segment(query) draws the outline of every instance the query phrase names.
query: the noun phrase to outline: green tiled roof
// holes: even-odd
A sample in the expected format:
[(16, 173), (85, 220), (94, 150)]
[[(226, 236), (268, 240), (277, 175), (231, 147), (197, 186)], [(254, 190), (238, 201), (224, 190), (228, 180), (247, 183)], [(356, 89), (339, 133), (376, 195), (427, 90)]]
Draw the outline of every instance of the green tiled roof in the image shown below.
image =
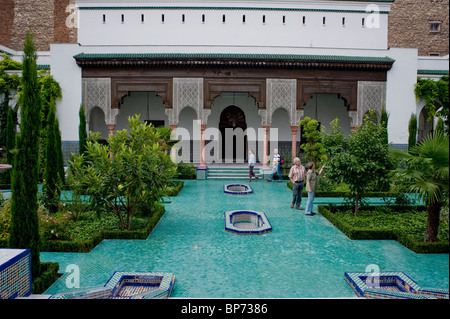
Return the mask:
[(449, 70), (429, 70), (421, 69), (417, 71), (417, 74), (436, 75), (444, 75), (449, 74)]
[(209, 53), (195, 53), (191, 54), (185, 53), (81, 53), (73, 57), (76, 59), (90, 60), (103, 59), (125, 59), (129, 60), (138, 59), (152, 59), (156, 60), (161, 59), (198, 59), (202, 60), (205, 59), (212, 60), (210, 59), (245, 60), (258, 60), (281, 61), (331, 62), (378, 63), (387, 63), (391, 64), (395, 62), (395, 60), (389, 57), (354, 56), (323, 55), (319, 55), (267, 54), (231, 54)]
[[(364, 10), (338, 9), (324, 9), (302, 8), (281, 8), (259, 7), (224, 7), (202, 6), (81, 6), (77, 9), (82, 10), (237, 10), (260, 11), (289, 11), (312, 12), (327, 12), (350, 13), (368, 13)], [(391, 2), (394, 0), (377, 0), (373, 1), (357, 0), (363, 2)], [(380, 11), (379, 14), (388, 14), (388, 11)]]

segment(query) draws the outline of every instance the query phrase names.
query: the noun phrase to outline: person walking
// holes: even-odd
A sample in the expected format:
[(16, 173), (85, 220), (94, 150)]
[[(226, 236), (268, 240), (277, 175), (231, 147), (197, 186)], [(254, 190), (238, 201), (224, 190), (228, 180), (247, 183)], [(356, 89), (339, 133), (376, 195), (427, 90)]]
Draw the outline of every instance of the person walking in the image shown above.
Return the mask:
[(248, 160), (249, 170), (249, 179), (246, 181), (251, 182), (252, 177), (253, 177), (257, 180), (258, 180), (258, 176), (255, 174), (253, 170), (255, 165), (255, 156), (252, 150), (249, 150), (248, 154), (249, 154)]
[(293, 185), (293, 200), (290, 208), (294, 208), (301, 210), (304, 208), (301, 208), (302, 194), (305, 183), (307, 173), (305, 168), (301, 164), (300, 158), (296, 157), (293, 161), (294, 165), (291, 168), (288, 176), (291, 181)]
[(274, 174), (277, 172), (279, 179), (278, 183), (279, 182), (283, 182), (283, 180), (281, 170), (281, 157), (278, 153), (278, 149), (274, 149), (273, 162), (273, 167), (270, 178), (266, 181), (271, 182), (272, 182)]
[(323, 173), (323, 168), (324, 170), (325, 166), (324, 164), (318, 173), (315, 169), (315, 163), (309, 161), (308, 166), (309, 169), (306, 176), (306, 185), (308, 194), (308, 198), (306, 206), (305, 215), (314, 215), (313, 211), (312, 213), (313, 208), (313, 204), (318, 184), (318, 180), (317, 177)]

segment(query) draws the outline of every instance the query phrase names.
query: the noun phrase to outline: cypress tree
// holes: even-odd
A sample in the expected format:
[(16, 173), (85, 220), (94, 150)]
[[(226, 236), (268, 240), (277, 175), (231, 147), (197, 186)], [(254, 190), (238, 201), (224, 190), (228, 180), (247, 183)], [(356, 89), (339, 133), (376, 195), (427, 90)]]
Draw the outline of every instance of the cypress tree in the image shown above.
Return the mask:
[(57, 118), (55, 120), (55, 128), (54, 126), (56, 143), (57, 161), (58, 171), (61, 183), (64, 184), (65, 182), (64, 158), (63, 155), (62, 148), (61, 133), (59, 127), (59, 122)]
[(33, 278), (39, 277), (40, 271), (40, 246), (39, 227), (37, 211), (38, 207), (37, 195), (38, 191), (38, 163), (39, 147), (38, 143), (41, 119), (40, 112), (40, 93), (37, 76), (36, 53), (35, 47), (33, 41), (33, 33), (29, 30), (26, 35), (24, 50), (22, 79), (21, 80), (23, 90), (20, 108), (21, 114), (20, 133), (16, 141), (16, 146), (17, 152), (14, 158), (14, 162), (12, 170), (12, 179), (11, 188), (12, 192), (11, 201), (11, 220), (9, 242), (9, 248), (15, 248), (30, 249), (31, 253), (31, 265)]
[(48, 113), (47, 122), (47, 132), (46, 151), (47, 157), (45, 163), (44, 177), (43, 190), (45, 202), (44, 204), (51, 213), (57, 213), (60, 196), (60, 187), (59, 154), (57, 147), (56, 120), (54, 103), (51, 103)]
[(408, 126), (409, 133), (408, 146), (408, 150), (409, 150), (417, 144), (417, 118), (416, 114), (412, 113), (409, 122), (409, 128)]
[(380, 124), (384, 129), (384, 137), (383, 137), (386, 144), (390, 143), (389, 142), (388, 137), (388, 125), (389, 115), (386, 110), (385, 107), (383, 107), (381, 113)]
[(84, 153), (86, 149), (87, 133), (86, 128), (86, 118), (85, 114), (84, 107), (83, 105), (80, 106), (79, 115), (79, 153), (80, 155), (84, 154)]

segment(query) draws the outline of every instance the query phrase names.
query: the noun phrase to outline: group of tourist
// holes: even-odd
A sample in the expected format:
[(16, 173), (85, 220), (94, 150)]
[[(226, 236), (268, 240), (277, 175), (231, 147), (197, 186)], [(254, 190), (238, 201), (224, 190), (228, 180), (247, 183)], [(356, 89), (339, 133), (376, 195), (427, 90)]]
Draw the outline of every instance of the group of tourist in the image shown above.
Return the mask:
[[(302, 166), (300, 158), (296, 157), (293, 161), (293, 164), (288, 175), (288, 176), (292, 183), (293, 199), (291, 204), (291, 208), (295, 208), (299, 210), (304, 210), (301, 208), (302, 194), (305, 185), (308, 193), (308, 198), (305, 210), (305, 215), (314, 215), (313, 210), (313, 204), (318, 184), (318, 175), (322, 175), (325, 165), (323, 165), (319, 171), (316, 171), (316, 165), (312, 162), (307, 163), (306, 168)], [(282, 157), (278, 154), (278, 150), (275, 148), (273, 158), (273, 168), (270, 177), (267, 181), (271, 183), (276, 172), (279, 178), (278, 182), (283, 182), (282, 173), (281, 174)], [(253, 177), (258, 181), (258, 176), (253, 172), (256, 161), (254, 153), (250, 149), (248, 158), (249, 172), (249, 177), (248, 181), (249, 183)]]

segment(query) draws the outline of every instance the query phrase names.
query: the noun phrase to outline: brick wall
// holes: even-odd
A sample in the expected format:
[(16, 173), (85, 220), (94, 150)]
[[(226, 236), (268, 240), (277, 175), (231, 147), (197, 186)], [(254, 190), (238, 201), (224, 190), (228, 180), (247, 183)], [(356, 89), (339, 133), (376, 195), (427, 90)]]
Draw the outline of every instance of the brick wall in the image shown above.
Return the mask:
[(53, 0), (14, 0), (15, 5), (14, 10), (14, 16), (10, 42), (10, 48), (17, 50), (22, 50), (26, 33), (29, 28), (33, 31), (35, 40), (36, 49), (39, 51), (44, 51), (49, 50), (50, 44), (53, 40), (54, 19), (53, 18)]
[(71, 12), (66, 11), (68, 6), (75, 3), (75, 0), (55, 0), (54, 9), (54, 39), (53, 43), (77, 43), (77, 35), (76, 28), (68, 28), (66, 21), (69, 16)]
[(0, 44), (1, 44), (7, 47), (10, 47), (11, 32), (13, 24), (14, 14), (14, 0), (0, 0), (0, 19), (1, 23), (0, 32)]
[(75, 28), (69, 29), (66, 25), (66, 19), (70, 13), (65, 10), (70, 3), (74, 3), (74, 0), (0, 0), (0, 19), (1, 23), (0, 34), (0, 44), (15, 50), (23, 50), (24, 40), (26, 32), (30, 26), (34, 33), (36, 49), (39, 51), (49, 51), (51, 43), (76, 43), (77, 37), (77, 33)]
[[(400, 47), (419, 48), (419, 55), (423, 56), (427, 56), (431, 53), (437, 53), (442, 56), (449, 53), (449, 0), (395, 0), (392, 6), (391, 12), (389, 16), (389, 37), (388, 42), (390, 47)], [(430, 32), (430, 21), (441, 21), (440, 32)]]
[[(70, 13), (66, 11), (67, 5), (74, 2), (74, 0), (0, 0), (0, 19), (1, 23), (0, 34), (0, 44), (16, 50), (22, 50), (26, 31), (31, 26), (35, 34), (35, 42), (38, 50), (49, 50), (51, 43), (77, 43), (77, 30), (73, 28), (69, 29), (66, 25), (66, 20)], [(392, 6), (392, 10), (389, 16), (389, 47), (419, 47), (419, 55), (428, 55), (435, 52), (444, 55), (449, 54), (449, 0), (395, 0)], [(430, 32), (430, 21), (442, 21), (440, 32)]]

